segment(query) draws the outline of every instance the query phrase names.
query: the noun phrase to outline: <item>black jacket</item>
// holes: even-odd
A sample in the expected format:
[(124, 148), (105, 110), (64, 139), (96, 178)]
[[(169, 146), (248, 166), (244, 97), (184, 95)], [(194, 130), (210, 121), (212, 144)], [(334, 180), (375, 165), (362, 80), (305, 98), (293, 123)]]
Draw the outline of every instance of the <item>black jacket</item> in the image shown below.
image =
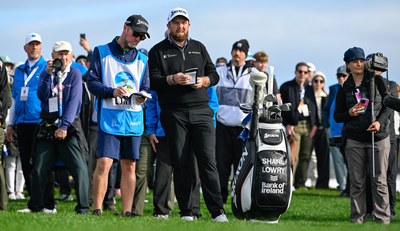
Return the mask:
[[(286, 82), (281, 86), (280, 91), (283, 103), (291, 103), (293, 109), (288, 112), (282, 112), (283, 122), (283, 126), (291, 125), (296, 126), (298, 123), (300, 114), (297, 109), (300, 102), (300, 85), (294, 80)], [(316, 103), (313, 87), (307, 84), (304, 84), (305, 90), (304, 103), (308, 105), (309, 112), (310, 116), (309, 116), (312, 127), (314, 125), (319, 126)]]
[[(344, 121), (344, 125), (342, 129), (342, 136), (361, 142), (371, 142), (372, 139), (371, 132), (366, 131), (368, 127), (372, 124), (371, 111), (371, 101), (369, 104), (365, 113), (354, 117), (350, 116), (349, 111), (357, 102), (355, 95), (355, 92), (357, 92), (354, 80), (351, 73), (342, 87), (340, 87), (337, 93), (335, 106), (334, 119), (339, 123)], [(376, 117), (376, 121), (380, 122), (380, 129), (374, 136), (374, 140), (377, 141), (385, 139), (389, 134), (389, 117), (392, 112), (392, 110), (383, 105), (383, 100), (386, 95), (384, 78), (378, 75), (375, 75), (375, 85), (374, 114)], [(365, 76), (359, 87), (362, 97), (370, 100), (369, 83), (370, 83), (368, 75), (366, 73)]]
[(204, 45), (196, 40), (190, 39), (187, 40), (187, 44), (182, 48), (179, 47), (168, 38), (155, 45), (149, 52), (149, 59), (150, 85), (152, 90), (157, 91), (158, 98), (161, 109), (166, 108), (181, 110), (186, 110), (203, 108), (208, 107), (209, 98), (208, 93), (206, 88), (194, 89), (190, 86), (175, 85), (169, 86), (166, 80), (166, 76), (175, 74), (180, 72), (185, 73), (185, 70), (192, 68), (198, 68), (197, 77), (206, 76), (211, 80), (209, 86), (213, 86), (218, 83), (219, 79), (215, 66), (211, 60), (207, 51)]

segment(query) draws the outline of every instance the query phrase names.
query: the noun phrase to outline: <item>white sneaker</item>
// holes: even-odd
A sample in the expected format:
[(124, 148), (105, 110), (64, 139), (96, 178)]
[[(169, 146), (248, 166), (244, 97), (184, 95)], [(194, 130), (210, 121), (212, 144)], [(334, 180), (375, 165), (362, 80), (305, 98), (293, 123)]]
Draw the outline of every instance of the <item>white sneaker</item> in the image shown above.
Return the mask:
[(228, 222), (228, 220), (225, 214), (222, 214), (213, 219), (211, 220), (218, 222)]
[(16, 195), (16, 199), (22, 199), (20, 200), (25, 199), (24, 194), (20, 193), (17, 193)]
[(12, 194), (9, 194), (9, 200), (16, 200), (16, 195), (14, 193), (10, 193)]
[(192, 221), (193, 221), (193, 217), (191, 216), (183, 216), (182, 215), (181, 220)]
[(57, 213), (57, 210), (55, 208), (52, 210), (44, 208), (43, 208), (42, 212), (47, 213), (55, 213), (53, 214)]
[(24, 208), (26, 209), (18, 210), (17, 211), (17, 212), (24, 213), (31, 213), (32, 211), (28, 208)]

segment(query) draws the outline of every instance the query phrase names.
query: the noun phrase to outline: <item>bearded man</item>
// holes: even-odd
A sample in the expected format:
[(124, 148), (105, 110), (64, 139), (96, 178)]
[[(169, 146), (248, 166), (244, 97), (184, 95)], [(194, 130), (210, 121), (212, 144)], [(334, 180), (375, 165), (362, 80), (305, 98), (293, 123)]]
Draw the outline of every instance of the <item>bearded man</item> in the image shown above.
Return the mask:
[(219, 77), (204, 45), (188, 36), (188, 32), (190, 25), (189, 16), (186, 10), (181, 8), (176, 8), (169, 12), (167, 26), (170, 32), (167, 38), (155, 45), (149, 52), (150, 84), (151, 89), (157, 92), (159, 104), (161, 109), (160, 120), (168, 142), (174, 174), (174, 185), (182, 220), (193, 221), (193, 203), (191, 198), (192, 186), (192, 147), (196, 157), (205, 201), (214, 221), (221, 222), (228, 222), (223, 206), (215, 157), (215, 130), (213, 122), (214, 111), (210, 108), (207, 88), (213, 86), (218, 83)]

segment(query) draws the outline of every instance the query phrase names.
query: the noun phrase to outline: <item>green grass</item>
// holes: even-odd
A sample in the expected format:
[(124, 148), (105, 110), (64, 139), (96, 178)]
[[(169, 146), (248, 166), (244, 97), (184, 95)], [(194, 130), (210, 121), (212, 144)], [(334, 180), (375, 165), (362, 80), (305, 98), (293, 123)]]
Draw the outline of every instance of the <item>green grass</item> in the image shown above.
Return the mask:
[[(152, 202), (152, 193), (147, 194), (147, 199), (150, 203), (146, 203), (143, 217), (128, 218), (115, 216), (113, 212), (105, 212), (101, 217), (89, 215), (79, 215), (75, 214), (74, 209), (76, 202), (59, 202), (57, 208), (58, 214), (31, 213), (27, 214), (19, 213), (15, 211), (26, 207), (27, 200), (9, 201), (7, 212), (0, 212), (0, 231), (16, 230), (27, 231), (45, 231), (49, 230), (60, 231), (68, 230), (103, 231), (128, 231), (157, 230), (163, 231), (170, 230), (241, 230), (245, 231), (258, 230), (267, 230), (292, 231), (305, 230), (309, 231), (316, 230), (342, 230), (346, 231), (357, 230), (399, 230), (400, 226), (400, 215), (388, 226), (376, 224), (374, 221), (368, 221), (362, 225), (353, 224), (349, 222), (350, 202), (348, 198), (338, 198), (339, 192), (335, 190), (319, 190), (311, 188), (307, 191), (296, 191), (293, 193), (292, 202), (288, 211), (281, 216), (278, 224), (254, 223), (236, 219), (233, 215), (230, 204), (224, 204), (229, 223), (219, 223), (213, 222), (203, 200), (201, 213), (204, 215), (199, 220), (192, 222), (181, 221), (178, 211), (177, 202), (169, 220), (157, 220), (152, 218), (153, 207)], [(122, 210), (121, 198), (117, 197), (117, 209)], [(396, 207), (397, 214), (400, 212)], [(400, 197), (397, 198), (399, 203)]]

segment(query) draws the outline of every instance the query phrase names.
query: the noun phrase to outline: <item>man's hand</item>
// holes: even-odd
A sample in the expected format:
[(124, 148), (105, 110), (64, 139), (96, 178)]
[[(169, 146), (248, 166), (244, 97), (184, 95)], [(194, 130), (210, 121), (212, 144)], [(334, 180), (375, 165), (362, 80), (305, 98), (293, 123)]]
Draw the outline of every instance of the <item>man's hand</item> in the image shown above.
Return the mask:
[(318, 128), (316, 125), (313, 125), (312, 131), (310, 132), (309, 137), (312, 138), (313, 138), (316, 133), (316, 132)]
[(89, 44), (87, 40), (83, 38), (80, 38), (80, 40), (79, 44), (88, 52), (91, 50)]
[(151, 134), (150, 136), (149, 134), (149, 139), (151, 144), (154, 151), (154, 152), (158, 152), (156, 150), (156, 148), (155, 144), (159, 142), (158, 139), (157, 139), (155, 134)]
[(289, 136), (295, 136), (294, 127), (293, 125), (287, 125), (286, 128), (286, 134)]
[(192, 84), (191, 87), (195, 89), (198, 89), (202, 87), (207, 87), (209, 83), (209, 78), (207, 77), (197, 77), (197, 82), (196, 84)]
[(351, 109), (350, 107), (349, 112), (350, 116), (355, 117), (353, 116), (357, 116), (363, 112), (364, 107), (360, 107), (360, 104), (359, 103), (355, 104)]
[(13, 132), (12, 125), (8, 125), (6, 135), (6, 140), (11, 143), (13, 142)]
[(380, 123), (377, 121), (375, 121), (375, 122), (371, 124), (367, 130), (368, 131), (376, 133), (376, 132), (380, 130)]
[(55, 131), (54, 135), (56, 139), (57, 137), (57, 139), (61, 140), (65, 139), (67, 135), (67, 131), (63, 129), (59, 128)]
[(136, 99), (135, 99), (137, 104), (140, 105), (141, 105), (146, 102), (147, 98), (145, 97), (136, 97)]
[(124, 97), (127, 92), (125, 88), (121, 86), (120, 86), (116, 88), (115, 88), (113, 92), (113, 96), (116, 97), (120, 97), (120, 98)]
[(51, 59), (52, 60), (48, 60), (46, 65), (47, 71), (46, 69), (47, 74), (51, 75), (53, 71), (54, 67), (53, 66), (53, 60)]
[(185, 85), (189, 84), (189, 83), (191, 80), (192, 79), (190, 75), (186, 75), (180, 72), (181, 73), (177, 73), (172, 76), (174, 77), (172, 77), (175, 82), (180, 85)]

